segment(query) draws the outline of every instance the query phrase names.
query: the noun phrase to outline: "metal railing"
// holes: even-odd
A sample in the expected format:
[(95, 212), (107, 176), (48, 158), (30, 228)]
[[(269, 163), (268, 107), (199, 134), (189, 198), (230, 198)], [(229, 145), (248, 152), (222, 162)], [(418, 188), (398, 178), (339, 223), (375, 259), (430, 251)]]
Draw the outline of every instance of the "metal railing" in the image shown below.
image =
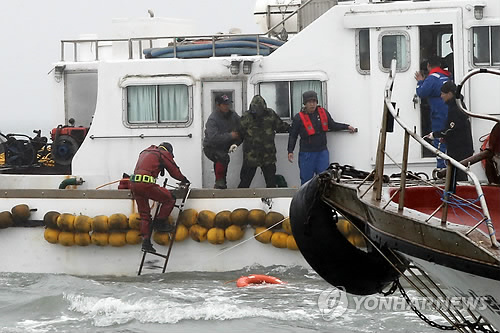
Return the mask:
[[(260, 34), (225, 34), (189, 36), (165, 36), (143, 37), (122, 38), (110, 39), (83, 39), (61, 40), (60, 62), (67, 61), (66, 56), (66, 49), (67, 45), (72, 45), (73, 53), (73, 62), (79, 62), (79, 53), (78, 46), (84, 44), (90, 44), (95, 54), (94, 61), (100, 61), (99, 50), (99, 46), (104, 46), (105, 43), (127, 43), (128, 47), (128, 60), (134, 59), (134, 51), (136, 51), (139, 59), (144, 59), (143, 50), (149, 48), (154, 48), (153, 41), (166, 41), (169, 45), (160, 47), (164, 47), (173, 46), (173, 57), (177, 58), (177, 47), (184, 44), (189, 41), (204, 40), (209, 40), (212, 45), (212, 57), (217, 56), (215, 42), (225, 38), (233, 37), (254, 37), (256, 40), (256, 51), (257, 55), (261, 55), (260, 44), (260, 38), (264, 37), (267, 35), (271, 36), (271, 33), (278, 27), (285, 24), (292, 17), (299, 14), (302, 9), (315, 0), (308, 0), (302, 4), (294, 11), (270, 28), (267, 32)], [(143, 47), (145, 43), (147, 46)]]
[[(389, 156), (385, 150), (387, 133), (387, 120), (390, 114), (394, 119), (405, 132), (404, 141), (403, 161), (400, 167), (401, 171), (401, 177), (400, 186), (397, 193), (400, 193), (398, 210), (402, 211), (404, 206), (409, 149), (409, 140), (410, 136), (422, 146), (438, 155), (440, 158), (447, 161), (447, 167), (443, 202), (432, 214), (432, 216), (442, 209), (441, 223), (445, 224), (447, 220), (448, 203), (449, 195), (455, 195), (450, 193), (453, 169), (461, 170), (471, 179), (476, 191), (482, 212), (483, 218), (465, 234), (467, 235), (484, 222), (488, 230), (490, 241), (493, 248), (499, 247), (495, 234), (495, 229), (491, 221), (491, 217), (478, 177), (462, 164), (425, 141), (421, 136), (416, 133), (416, 129), (412, 129), (406, 125), (399, 115), (399, 111), (396, 111), (391, 100), (392, 92), (396, 71), (396, 60), (393, 60), (388, 80), (386, 84), (384, 96), (384, 111), (377, 152), (375, 169), (374, 173), (373, 190), (374, 199), (380, 202), (382, 194), (384, 163), (384, 156)], [(470, 78), (474, 73), (465, 78), (460, 84), (461, 87), (466, 79)], [(457, 96), (457, 104), (460, 104), (459, 93), (458, 89)], [(465, 112), (472, 117), (479, 116), (469, 112)], [(499, 71), (488, 71), (498, 75), (500, 75)], [(496, 118), (491, 120), (499, 121)], [(428, 183), (434, 187), (436, 185)]]

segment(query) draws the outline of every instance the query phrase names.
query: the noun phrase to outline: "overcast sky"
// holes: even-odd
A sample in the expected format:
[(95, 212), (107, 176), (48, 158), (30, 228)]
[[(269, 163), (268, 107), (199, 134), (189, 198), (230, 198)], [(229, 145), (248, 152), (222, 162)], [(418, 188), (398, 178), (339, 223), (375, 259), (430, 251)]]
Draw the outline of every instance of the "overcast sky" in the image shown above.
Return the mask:
[(57, 126), (51, 114), (52, 99), (51, 92), (47, 87), (48, 73), (60, 56), (60, 39), (76, 39), (81, 34), (97, 34), (101, 37), (107, 37), (101, 33), (110, 30), (112, 18), (135, 17), (148, 17), (148, 9), (152, 9), (157, 17), (170, 17), (192, 19), (196, 22), (197, 33), (208, 34), (219, 32), (226, 32), (235, 27), (240, 28), (245, 34), (258, 32), (253, 15), (255, 0), (96, 0), (75, 1), (71, 0), (0, 0), (0, 63), (2, 67), (0, 77), (0, 130), (4, 133), (16, 133), (32, 134), (33, 129), (42, 129), (42, 135), (47, 136), (50, 129)]

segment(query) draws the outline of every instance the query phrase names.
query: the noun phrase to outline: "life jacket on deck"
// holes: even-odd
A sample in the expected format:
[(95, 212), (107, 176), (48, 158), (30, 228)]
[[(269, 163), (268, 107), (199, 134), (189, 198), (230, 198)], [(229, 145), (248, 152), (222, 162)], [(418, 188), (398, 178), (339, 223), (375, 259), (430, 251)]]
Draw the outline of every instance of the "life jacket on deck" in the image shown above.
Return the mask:
[[(311, 136), (315, 134), (315, 130), (310, 119), (309, 115), (302, 111), (299, 114), (299, 115), (306, 130), (308, 135)], [(328, 130), (328, 120), (325, 109), (321, 107), (317, 107), (317, 110), (320, 118), (322, 129), (323, 131), (327, 132)]]

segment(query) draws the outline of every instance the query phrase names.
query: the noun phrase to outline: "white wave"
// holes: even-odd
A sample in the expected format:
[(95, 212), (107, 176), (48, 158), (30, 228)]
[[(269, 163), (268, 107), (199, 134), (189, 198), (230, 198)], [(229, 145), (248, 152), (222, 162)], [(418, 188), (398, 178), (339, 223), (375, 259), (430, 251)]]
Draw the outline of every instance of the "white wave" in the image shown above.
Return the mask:
[(95, 326), (102, 327), (125, 323), (134, 320), (144, 323), (174, 324), (183, 320), (210, 320), (220, 321), (236, 319), (261, 317), (271, 319), (287, 321), (300, 319), (314, 322), (316, 316), (301, 309), (295, 309), (286, 311), (258, 308), (247, 305), (227, 303), (232, 302), (230, 298), (214, 298), (210, 300), (191, 304), (180, 303), (157, 297), (128, 300), (118, 299), (111, 297), (104, 298), (90, 297), (78, 295), (65, 295), (70, 304), (70, 310), (81, 313), (88, 319), (92, 319)]

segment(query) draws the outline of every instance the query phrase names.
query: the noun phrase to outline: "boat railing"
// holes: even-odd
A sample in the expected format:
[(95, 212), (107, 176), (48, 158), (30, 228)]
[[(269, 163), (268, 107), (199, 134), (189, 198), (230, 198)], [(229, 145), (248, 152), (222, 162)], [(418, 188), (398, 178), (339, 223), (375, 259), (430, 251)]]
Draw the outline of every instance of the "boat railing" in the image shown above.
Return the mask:
[[(128, 48), (128, 60), (148, 58), (144, 54), (144, 49), (152, 49), (156, 47), (173, 47), (173, 57), (176, 58), (179, 46), (189, 43), (198, 43), (202, 41), (206, 43), (211, 43), (212, 47), (212, 57), (217, 56), (216, 47), (216, 42), (230, 38), (250, 38), (256, 42), (256, 55), (262, 55), (261, 42), (263, 38), (276, 37), (282, 42), (286, 41), (288, 37), (288, 33), (284, 30), (285, 23), (295, 16), (299, 16), (305, 8), (315, 2), (315, 0), (308, 0), (301, 4), (287, 16), (271, 27), (271, 9), (272, 5), (268, 5), (266, 15), (267, 26), (270, 27), (265, 33), (243, 34), (226, 34), (204, 35), (151, 36), (147, 37), (117, 38), (103, 39), (93, 38), (61, 40), (60, 62), (71, 61), (67, 56), (68, 50), (72, 50), (72, 62), (89, 61), (98, 61), (102, 59), (100, 48), (112, 45), (123, 44)], [(92, 57), (86, 57), (82, 60), (81, 53), (78, 48), (84, 45), (90, 45)], [(320, 16), (322, 13), (315, 13), (319, 16), (307, 17), (311, 21)], [(283, 29), (280, 33), (276, 33), (275, 30), (282, 25)], [(337, 1), (331, 1), (330, 7), (337, 4)], [(297, 33), (302, 27), (298, 27), (296, 31), (290, 33)], [(284, 5), (273, 5), (279, 7)]]
[[(217, 56), (216, 51), (216, 42), (229, 38), (250, 38), (255, 39), (256, 55), (261, 55), (261, 39), (266, 37), (264, 34), (218, 34), (214, 35), (197, 35), (159, 36), (139, 37), (127, 38), (105, 39), (83, 39), (61, 40), (60, 62), (70, 61), (67, 56), (67, 49), (72, 49), (72, 61), (76, 62), (85, 61), (96, 61), (103, 60), (99, 51), (101, 46), (109, 46), (111, 42), (113, 45), (122, 44), (126, 47), (129, 60), (146, 58), (143, 50), (156, 47), (155, 43), (163, 43), (162, 47), (172, 46), (174, 57), (177, 57), (177, 48), (182, 45), (192, 42), (198, 42), (202, 41), (212, 44), (212, 56)], [(81, 60), (81, 54), (78, 47), (85, 45), (90, 45), (93, 55), (93, 59), (89, 59)]]
[[(384, 110), (377, 151), (376, 162), (374, 174), (374, 180), (372, 184), (374, 199), (380, 201), (382, 196), (382, 192), (384, 168), (384, 159), (387, 155), (401, 170), (401, 177), (400, 186), (389, 202), (399, 193), (399, 201), (398, 210), (403, 212), (405, 199), (406, 179), (408, 163), (409, 149), (409, 139), (411, 137), (428, 150), (433, 152), (441, 158), (447, 161), (447, 166), (444, 191), (442, 204), (431, 214), (431, 217), (442, 209), (441, 221), (442, 225), (446, 225), (448, 209), (448, 203), (451, 196), (455, 196), (450, 190), (452, 186), (452, 175), (455, 169), (463, 171), (471, 180), (476, 190), (483, 218), (465, 234), (467, 235), (484, 222), (488, 231), (492, 248), (498, 248), (499, 247), (495, 234), (495, 229), (491, 220), (491, 216), (478, 178), (470, 169), (433, 146), (424, 140), (421, 136), (416, 133), (416, 128), (410, 128), (400, 117), (391, 100), (392, 92), (396, 71), (396, 60), (393, 60), (391, 66), (389, 77), (386, 84), (384, 96)], [(387, 125), (389, 117), (393, 117), (394, 119), (404, 131), (404, 140), (402, 164), (398, 165), (385, 151), (387, 134)], [(472, 117), (477, 115), (467, 112)], [(437, 187), (430, 182), (427, 184)], [(491, 120), (499, 121), (496, 118)]]

